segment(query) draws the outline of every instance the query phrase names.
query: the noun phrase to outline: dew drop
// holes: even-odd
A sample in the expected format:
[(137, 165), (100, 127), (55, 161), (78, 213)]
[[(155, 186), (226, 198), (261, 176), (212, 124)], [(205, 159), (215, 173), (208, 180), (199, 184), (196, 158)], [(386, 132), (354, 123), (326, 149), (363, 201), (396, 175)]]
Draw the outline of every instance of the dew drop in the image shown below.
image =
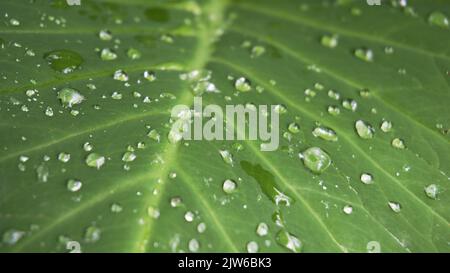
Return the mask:
[(295, 253), (299, 253), (301, 251), (302, 245), (301, 241), (295, 236), (291, 234), (284, 230), (281, 230), (277, 233), (276, 238), (276, 242), (282, 246)]
[(76, 104), (80, 104), (84, 99), (84, 95), (83, 97), (77, 90), (70, 88), (62, 88), (58, 93), (57, 97), (60, 101), (64, 107), (71, 107)]
[(193, 252), (197, 252), (200, 246), (199, 241), (194, 238), (195, 239), (191, 239), (188, 244), (189, 251)]
[(357, 133), (362, 139), (369, 139), (373, 138), (374, 132), (373, 126), (372, 128), (371, 125), (361, 120), (357, 120), (359, 121), (356, 121), (355, 126)]
[(361, 48), (360, 49), (356, 49), (354, 52), (354, 54), (357, 58), (367, 62), (373, 62), (374, 58), (374, 54), (372, 50), (368, 49), (365, 49)]
[(236, 90), (240, 91), (241, 92), (246, 92), (251, 91), (251, 84), (249, 80), (243, 77), (239, 77), (235, 82), (235, 86)]
[(70, 73), (79, 68), (84, 61), (84, 59), (77, 53), (70, 50), (66, 50), (57, 50), (49, 52), (44, 54), (44, 58), (52, 69), (59, 72), (66, 74)]
[(88, 243), (92, 243), (96, 242), (100, 239), (101, 233), (101, 229), (95, 226), (89, 226), (86, 230), (84, 236), (84, 240)]
[(360, 181), (365, 184), (372, 184), (374, 183), (373, 178), (373, 176), (371, 174), (367, 173), (362, 173), (360, 177)]
[(151, 71), (147, 71), (146, 69), (143, 74), (144, 78), (150, 82), (152, 82), (156, 80), (156, 76), (155, 72)]
[(328, 106), (327, 111), (330, 115), (335, 116), (339, 115), (340, 114), (340, 110), (339, 107), (335, 106)]
[(70, 154), (63, 152), (62, 152), (58, 154), (58, 160), (64, 163), (66, 163), (70, 160), (71, 156)]
[(293, 122), (294, 123), (290, 123), (288, 126), (289, 133), (290, 132), (294, 134), (296, 134), (300, 132), (300, 127), (297, 123)]
[(49, 169), (46, 164), (42, 163), (36, 168), (37, 177), (39, 182), (47, 182), (49, 177)]
[(250, 241), (249, 243), (248, 241), (246, 248), (247, 246), (247, 252), (250, 253), (257, 253), (259, 248), (258, 243), (254, 241)]
[(46, 108), (45, 112), (44, 112), (46, 116), (52, 117), (54, 114), (53, 109), (49, 106), (47, 107)]
[(197, 231), (200, 233), (204, 233), (206, 229), (206, 224), (203, 222), (202, 222), (198, 224), (197, 227)]
[(392, 123), (389, 121), (384, 120), (381, 124), (380, 127), (381, 130), (386, 133), (391, 131), (392, 129)]
[(127, 51), (127, 55), (129, 59), (135, 60), (140, 59), (142, 55), (140, 51), (134, 48), (129, 48)]
[(119, 213), (122, 212), (123, 208), (120, 204), (116, 203), (113, 203), (110, 208), (111, 212), (115, 213)]
[(176, 197), (172, 197), (170, 200), (170, 203), (171, 207), (178, 207), (182, 204), (182, 200), (181, 197), (177, 196)]
[(256, 231), (257, 235), (262, 237), (268, 235), (269, 229), (268, 225), (266, 223), (262, 222), (258, 224)]
[(117, 55), (114, 51), (108, 48), (103, 48), (100, 52), (100, 56), (101, 60), (107, 61), (111, 61), (117, 59), (118, 56)]
[(76, 192), (80, 190), (82, 186), (82, 182), (77, 180), (71, 179), (67, 182), (67, 189), (72, 192)]
[(91, 167), (99, 169), (104, 165), (105, 161), (105, 157), (100, 155), (96, 153), (90, 153), (86, 158), (86, 160), (85, 161), (88, 166)]
[(338, 44), (338, 36), (336, 35), (325, 35), (321, 37), (321, 44), (326, 47), (331, 48), (335, 48)]
[(299, 156), (303, 161), (305, 166), (313, 172), (319, 174), (323, 172), (329, 167), (331, 163), (331, 159), (329, 155), (321, 149), (317, 147), (312, 147), (299, 154)]
[(191, 222), (193, 221), (195, 216), (193, 212), (189, 211), (187, 211), (184, 216), (184, 217), (187, 222)]
[(388, 202), (389, 207), (395, 212), (398, 213), (401, 211), (401, 207), (399, 203), (395, 202)]
[(13, 229), (9, 229), (11, 230), (8, 230), (3, 234), (2, 239), (3, 243), (9, 245), (15, 245), (25, 234), (25, 232), (19, 230)]
[(105, 29), (104, 29), (100, 31), (98, 35), (100, 39), (104, 41), (108, 41), (112, 40), (113, 37), (112, 34), (109, 30)]
[(115, 71), (113, 78), (115, 80), (126, 82), (129, 79), (128, 76), (125, 71), (121, 70), (116, 70), (118, 71)]
[(266, 49), (262, 46), (254, 46), (251, 50), (251, 58), (259, 57), (259, 56), (263, 55), (266, 51)]
[(86, 141), (83, 145), (83, 150), (87, 152), (92, 151), (93, 147), (93, 145), (91, 143), (87, 142)]
[(228, 194), (229, 194), (233, 193), (236, 189), (236, 182), (235, 182), (232, 180), (228, 179), (223, 182), (223, 191)]
[(345, 100), (343, 100), (342, 105), (345, 109), (350, 110), (354, 112), (356, 111), (358, 105), (356, 101), (355, 100), (347, 99)]
[(134, 153), (130, 151), (126, 152), (125, 152), (122, 157), (122, 161), (127, 162), (131, 162), (135, 160), (136, 158), (136, 157), (135, 153)]
[(425, 189), (424, 189), (427, 196), (432, 199), (436, 199), (438, 194), (438, 186), (435, 184), (431, 184), (427, 186), (426, 185)]
[(391, 143), (391, 144), (394, 148), (401, 149), (405, 149), (406, 147), (403, 140), (398, 138), (394, 138)]
[(349, 205), (345, 205), (343, 209), (343, 212), (348, 215), (351, 214), (352, 214), (353, 210), (353, 207)]
[(219, 150), (219, 152), (224, 162), (229, 165), (233, 166), (233, 158), (231, 153), (227, 150)]
[(449, 20), (446, 15), (441, 12), (435, 11), (430, 14), (428, 18), (428, 22), (432, 25), (444, 28), (449, 28)]
[(323, 127), (316, 127), (312, 132), (313, 136), (316, 137), (320, 137), (320, 138), (328, 141), (332, 141), (334, 142), (338, 140), (337, 133), (336, 135), (335, 131), (329, 128)]
[(147, 212), (148, 216), (154, 219), (158, 219), (160, 215), (160, 211), (157, 209), (151, 206), (150, 205), (147, 209)]

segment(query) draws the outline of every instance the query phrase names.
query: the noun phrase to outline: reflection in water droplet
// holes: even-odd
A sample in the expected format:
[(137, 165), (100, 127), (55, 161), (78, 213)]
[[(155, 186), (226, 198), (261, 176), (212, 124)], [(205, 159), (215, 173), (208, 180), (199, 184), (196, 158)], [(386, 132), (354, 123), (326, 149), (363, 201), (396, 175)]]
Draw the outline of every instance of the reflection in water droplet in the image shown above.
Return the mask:
[(329, 155), (324, 151), (321, 149), (317, 147), (312, 147), (299, 154), (299, 156), (303, 161), (305, 166), (313, 172), (317, 174), (319, 174), (325, 171), (331, 164), (331, 159)]
[(80, 67), (84, 60), (79, 54), (71, 50), (67, 50), (63, 49), (64, 50), (57, 50), (49, 52), (44, 54), (44, 58), (53, 70), (67, 74), (72, 72), (76, 69)]
[(195, 216), (193, 212), (189, 211), (187, 211), (184, 216), (184, 217), (187, 222), (191, 222), (193, 221)]
[(109, 30), (105, 29), (104, 29), (100, 31), (98, 35), (100, 39), (104, 41), (108, 41), (112, 39), (112, 34)]
[(127, 162), (131, 162), (135, 160), (136, 159), (136, 155), (132, 152), (130, 151), (123, 153), (122, 161)]

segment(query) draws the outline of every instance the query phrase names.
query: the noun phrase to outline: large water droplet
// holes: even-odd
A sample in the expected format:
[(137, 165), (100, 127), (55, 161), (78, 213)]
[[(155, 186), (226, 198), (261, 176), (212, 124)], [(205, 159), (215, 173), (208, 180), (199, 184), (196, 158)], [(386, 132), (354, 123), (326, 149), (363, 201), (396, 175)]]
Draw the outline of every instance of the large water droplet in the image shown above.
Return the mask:
[(77, 90), (70, 88), (63, 88), (58, 92), (58, 96), (57, 97), (65, 107), (71, 107), (76, 104), (80, 104), (84, 99), (84, 95), (83, 97)]
[(374, 183), (373, 178), (373, 176), (371, 174), (367, 173), (363, 173), (362, 175), (361, 173), (360, 179), (362, 183), (367, 184), (372, 184)]
[(374, 132), (374, 131), (373, 127), (369, 124), (361, 120), (357, 120), (359, 121), (356, 121), (355, 126), (358, 136), (364, 139), (369, 139), (373, 138)]
[(325, 171), (331, 164), (331, 159), (329, 155), (324, 151), (321, 149), (317, 147), (312, 147), (299, 154), (299, 156), (303, 161), (306, 167), (312, 171), (313, 172), (319, 174)]
[(441, 12), (435, 11), (430, 14), (428, 18), (428, 22), (432, 25), (433, 25), (444, 28), (449, 28), (449, 20), (446, 15)]
[(427, 196), (432, 199), (436, 199), (438, 194), (438, 186), (435, 184), (431, 184), (427, 186), (426, 185), (425, 189), (424, 189)]
[(234, 192), (235, 191), (237, 186), (236, 187), (236, 182), (235, 182), (232, 180), (228, 179), (223, 182), (223, 191), (228, 194), (230, 194)]
[(70, 50), (66, 50), (57, 50), (49, 52), (44, 54), (44, 58), (48, 63), (53, 70), (67, 74), (72, 72), (76, 69), (80, 67), (84, 60), (79, 54)]

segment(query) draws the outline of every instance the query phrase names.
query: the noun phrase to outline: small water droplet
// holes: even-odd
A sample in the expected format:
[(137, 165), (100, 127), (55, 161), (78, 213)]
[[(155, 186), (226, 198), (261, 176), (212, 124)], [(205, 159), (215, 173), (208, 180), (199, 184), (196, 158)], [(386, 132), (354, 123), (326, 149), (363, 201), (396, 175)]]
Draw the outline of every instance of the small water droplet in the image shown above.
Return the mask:
[(219, 152), (224, 162), (232, 166), (233, 166), (233, 158), (231, 153), (227, 150), (219, 150)]
[(182, 200), (181, 197), (177, 196), (176, 197), (172, 197), (170, 200), (170, 203), (171, 207), (178, 207), (182, 204)]
[(64, 163), (67, 163), (70, 159), (71, 158), (70, 154), (63, 152), (62, 152), (58, 154), (58, 160)]
[(3, 234), (2, 239), (3, 243), (9, 245), (15, 245), (25, 234), (25, 232), (19, 230), (13, 229), (9, 229), (11, 230), (8, 230)]
[(143, 74), (144, 78), (150, 82), (152, 82), (156, 80), (156, 76), (155, 72), (151, 71), (147, 71), (146, 69)]
[(330, 115), (336, 116), (340, 114), (340, 110), (339, 107), (335, 106), (328, 106), (327, 110)]
[(151, 206), (150, 205), (147, 209), (147, 212), (148, 216), (149, 216), (154, 219), (158, 219), (160, 217), (160, 213), (159, 209), (155, 208)]
[(84, 236), (84, 240), (88, 243), (92, 243), (96, 242), (100, 239), (101, 235), (101, 229), (95, 226), (88, 226), (90, 227), (86, 228)]
[(398, 213), (401, 211), (401, 207), (399, 203), (395, 202), (388, 202), (389, 207), (395, 212)]
[(136, 157), (135, 153), (128, 151), (129, 152), (125, 152), (122, 157), (122, 161), (127, 162), (131, 162), (135, 160), (136, 158)]
[(324, 127), (316, 127), (312, 132), (313, 136), (315, 137), (319, 137), (325, 140), (334, 142), (338, 140), (338, 137), (335, 131), (330, 128)]
[(372, 184), (374, 183), (373, 178), (373, 176), (371, 174), (367, 173), (363, 173), (362, 175), (361, 173), (360, 179), (362, 183), (367, 184)]
[(108, 29), (104, 29), (100, 31), (98, 35), (101, 40), (106, 41), (112, 40), (113, 37), (111, 31), (107, 30)]
[(104, 165), (105, 161), (105, 157), (100, 155), (96, 153), (90, 153), (86, 158), (86, 160), (85, 161), (88, 166), (91, 167), (99, 169)]
[(206, 229), (206, 224), (203, 222), (202, 222), (198, 224), (197, 227), (197, 231), (200, 233), (204, 233)]
[(76, 192), (80, 190), (82, 186), (82, 182), (77, 180), (71, 179), (67, 182), (67, 189), (72, 192)]
[(427, 186), (426, 185), (425, 189), (424, 189), (427, 196), (432, 199), (436, 199), (438, 194), (438, 186), (435, 184), (431, 184)]
[(263, 55), (266, 51), (266, 49), (262, 46), (257, 45), (259, 46), (254, 46), (251, 50), (251, 58), (259, 57), (259, 56)]
[(263, 222), (262, 222), (258, 224), (256, 231), (257, 235), (263, 237), (261, 236), (266, 236), (268, 234), (269, 230), (269, 228), (267, 224)]
[(358, 105), (356, 101), (351, 99), (345, 99), (347, 100), (343, 100), (342, 105), (345, 109), (350, 110), (354, 112), (356, 111)]
[(39, 182), (47, 182), (49, 177), (49, 169), (46, 164), (42, 163), (36, 168), (37, 177)]
[(105, 61), (111, 61), (117, 59), (118, 56), (117, 55), (114, 51), (108, 48), (103, 48), (100, 52), (100, 58)]
[(293, 122), (294, 123), (290, 123), (288, 126), (289, 133), (290, 132), (294, 134), (296, 134), (300, 132), (300, 127), (297, 123)]
[(354, 54), (357, 58), (367, 62), (373, 62), (374, 58), (374, 54), (372, 50), (371, 49), (367, 49), (361, 48), (360, 49), (356, 49), (354, 52)]
[(259, 248), (258, 243), (254, 241), (250, 241), (249, 243), (248, 241), (246, 248), (247, 246), (247, 252), (250, 253), (257, 253)]
[(229, 194), (233, 193), (236, 189), (236, 182), (235, 182), (232, 180), (228, 179), (223, 182), (223, 191), (228, 194)]
[(115, 80), (126, 82), (129, 79), (128, 76), (125, 71), (121, 70), (116, 70), (118, 71), (115, 71), (113, 78)]
[(46, 108), (45, 112), (44, 112), (46, 116), (52, 117), (54, 114), (53, 109), (49, 106), (47, 107)]
[(120, 204), (116, 203), (113, 203), (110, 208), (111, 212), (115, 213), (119, 213), (122, 212), (123, 208)]
[(240, 91), (241, 92), (246, 92), (251, 91), (251, 84), (249, 80), (243, 77), (239, 77), (235, 82), (235, 86), (236, 90)]
[(325, 35), (321, 37), (321, 44), (326, 47), (333, 48), (335, 48), (338, 44), (338, 36), (336, 35)]
[(406, 147), (403, 140), (398, 138), (394, 138), (391, 143), (391, 144), (394, 148), (401, 149), (405, 149)]
[(385, 120), (381, 123), (380, 128), (381, 130), (386, 133), (391, 131), (392, 127), (392, 123), (389, 121)]
[(184, 217), (187, 222), (191, 222), (193, 221), (195, 216), (193, 212), (189, 211), (187, 211), (184, 216)]
[(83, 145), (83, 147), (84, 151), (88, 152), (92, 150), (93, 149), (93, 145), (88, 142), (85, 142)]
[(130, 59), (135, 60), (140, 59), (142, 55), (140, 51), (134, 48), (129, 48), (127, 51), (127, 55)]
[(343, 212), (348, 215), (351, 214), (352, 214), (353, 210), (353, 207), (349, 205), (345, 205), (343, 209)]
[(188, 244), (189, 251), (193, 252), (197, 252), (200, 246), (199, 241), (194, 238), (195, 239), (191, 239)]

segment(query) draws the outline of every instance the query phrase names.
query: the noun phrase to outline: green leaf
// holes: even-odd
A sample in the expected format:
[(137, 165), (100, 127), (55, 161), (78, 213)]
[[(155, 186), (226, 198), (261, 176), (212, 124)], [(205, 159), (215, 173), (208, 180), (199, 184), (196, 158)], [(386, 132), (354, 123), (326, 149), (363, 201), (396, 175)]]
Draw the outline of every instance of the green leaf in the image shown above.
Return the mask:
[[(408, 1), (406, 8), (397, 1), (382, 1), (382, 6), (368, 6), (365, 1), (267, 0), (240, 1), (210, 0), (200, 1), (82, 0), (80, 6), (70, 6), (63, 0), (4, 1), (0, 3), (2, 14), (0, 30), (0, 228), (2, 252), (68, 252), (69, 241), (78, 241), (82, 252), (172, 252), (187, 251), (210, 252), (368, 252), (450, 252), (449, 205), (450, 155), (449, 150), (450, 102), (450, 39), (448, 23), (450, 4), (444, 0)], [(195, 95), (202, 94), (203, 105), (276, 105), (280, 115), (280, 148), (271, 152), (260, 151), (263, 141), (237, 140), (233, 141), (177, 140), (177, 133), (170, 134), (172, 106), (183, 104), (192, 107)]]

